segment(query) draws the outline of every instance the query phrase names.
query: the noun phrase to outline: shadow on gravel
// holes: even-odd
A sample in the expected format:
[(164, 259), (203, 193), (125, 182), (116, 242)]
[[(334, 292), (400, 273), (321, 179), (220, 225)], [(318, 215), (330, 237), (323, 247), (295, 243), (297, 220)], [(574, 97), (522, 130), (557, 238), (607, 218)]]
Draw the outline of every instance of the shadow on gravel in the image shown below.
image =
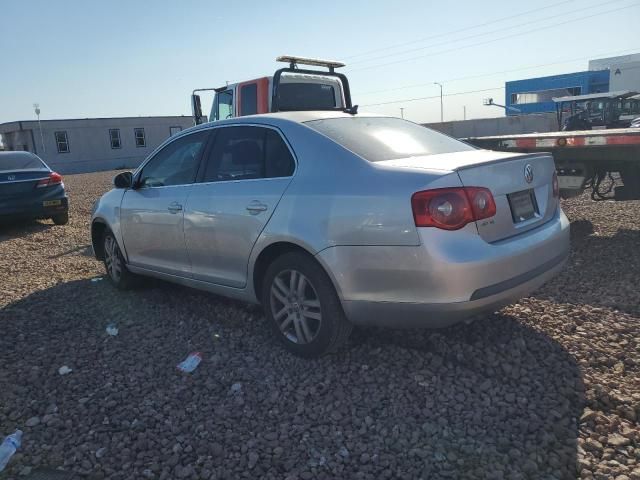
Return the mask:
[(52, 223), (43, 223), (42, 221), (32, 220), (17, 220), (9, 222), (10, 221), (0, 221), (0, 242), (7, 240), (19, 238), (50, 229), (54, 226)]
[[(404, 331), (357, 329), (344, 352), (313, 361), (296, 358), (283, 351), (273, 340), (258, 309), (207, 294), (159, 282), (132, 292), (119, 292), (107, 282), (74, 281), (39, 291), (0, 310), (0, 356), (0, 432), (24, 428), (24, 444), (9, 466), (9, 475), (15, 476), (24, 468), (59, 468), (98, 478), (281, 478), (426, 478), (575, 478), (577, 422), (583, 408), (583, 387), (575, 360), (549, 337), (506, 315), (494, 315), (471, 324), (438, 331)], [(192, 351), (201, 351), (203, 361), (191, 375), (179, 373), (174, 367)], [(104, 332), (107, 324), (116, 323), (119, 334), (112, 338)], [(62, 377), (57, 371), (64, 364), (73, 370)]]
[(599, 236), (590, 221), (580, 220), (571, 223), (571, 256), (568, 265), (560, 275), (535, 293), (535, 297), (546, 299), (556, 302), (578, 305), (588, 305), (613, 309), (635, 315), (640, 314), (640, 249), (640, 230), (620, 229), (612, 236)]

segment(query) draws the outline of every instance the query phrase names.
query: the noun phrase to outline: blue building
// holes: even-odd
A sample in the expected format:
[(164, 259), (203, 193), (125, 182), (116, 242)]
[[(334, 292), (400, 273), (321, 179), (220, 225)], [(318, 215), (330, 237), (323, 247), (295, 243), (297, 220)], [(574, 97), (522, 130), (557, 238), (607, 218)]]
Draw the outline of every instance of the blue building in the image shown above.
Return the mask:
[(552, 99), (556, 97), (591, 94), (609, 91), (609, 83), (610, 73), (608, 69), (600, 70), (586, 71), (543, 77), (506, 82), (505, 87), (505, 95), (506, 115), (514, 115), (534, 113), (555, 112), (555, 105)]

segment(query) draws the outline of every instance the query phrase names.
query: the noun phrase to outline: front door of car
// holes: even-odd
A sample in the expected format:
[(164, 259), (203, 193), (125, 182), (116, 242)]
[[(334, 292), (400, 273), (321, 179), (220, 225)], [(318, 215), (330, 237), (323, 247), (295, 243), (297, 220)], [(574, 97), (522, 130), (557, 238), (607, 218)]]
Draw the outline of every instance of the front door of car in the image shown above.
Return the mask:
[(239, 288), (246, 286), (249, 256), (256, 241), (275, 209), (290, 181), (295, 168), (294, 158), (286, 142), (279, 131), (271, 128), (254, 126), (231, 126), (215, 128), (215, 136), (197, 182), (193, 187), (188, 199), (185, 212), (185, 239), (192, 264), (194, 278), (212, 283)]
[(125, 192), (121, 205), (120, 218), (123, 241), (128, 260), (131, 265), (169, 274), (187, 277), (191, 276), (191, 267), (187, 254), (184, 239), (184, 207), (196, 176), (200, 161), (209, 135), (208, 131), (200, 131), (195, 133), (180, 137), (168, 144), (148, 161), (136, 177), (134, 187)]

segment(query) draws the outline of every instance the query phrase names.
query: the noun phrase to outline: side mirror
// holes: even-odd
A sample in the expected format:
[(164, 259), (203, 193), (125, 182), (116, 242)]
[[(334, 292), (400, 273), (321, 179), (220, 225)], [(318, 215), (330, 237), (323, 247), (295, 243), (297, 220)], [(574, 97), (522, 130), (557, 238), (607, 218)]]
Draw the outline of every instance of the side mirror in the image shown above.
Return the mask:
[(115, 188), (124, 188), (124, 189), (132, 187), (133, 179), (133, 175), (131, 171), (126, 171), (120, 173), (114, 177), (113, 182)]
[(196, 125), (203, 123), (203, 117), (201, 105), (201, 100), (199, 95), (192, 94), (191, 99), (192, 107), (192, 111), (194, 119)]

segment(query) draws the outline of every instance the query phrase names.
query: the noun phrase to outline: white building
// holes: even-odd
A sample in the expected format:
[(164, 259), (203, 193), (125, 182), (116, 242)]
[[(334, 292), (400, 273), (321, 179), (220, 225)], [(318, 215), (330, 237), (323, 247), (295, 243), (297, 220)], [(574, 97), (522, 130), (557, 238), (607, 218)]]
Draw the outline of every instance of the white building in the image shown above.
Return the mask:
[(609, 70), (609, 91), (621, 91), (625, 90), (634, 91), (640, 91), (640, 54), (631, 54), (628, 55), (591, 60), (589, 62), (589, 70)]
[(162, 117), (132, 117), (52, 120), (42, 120), (39, 125), (36, 120), (11, 122), (0, 124), (0, 146), (7, 150), (26, 150), (37, 154), (53, 169), (63, 174), (88, 172), (121, 168), (135, 168), (162, 142), (170, 136), (194, 124), (192, 117), (180, 116), (164, 116)]

